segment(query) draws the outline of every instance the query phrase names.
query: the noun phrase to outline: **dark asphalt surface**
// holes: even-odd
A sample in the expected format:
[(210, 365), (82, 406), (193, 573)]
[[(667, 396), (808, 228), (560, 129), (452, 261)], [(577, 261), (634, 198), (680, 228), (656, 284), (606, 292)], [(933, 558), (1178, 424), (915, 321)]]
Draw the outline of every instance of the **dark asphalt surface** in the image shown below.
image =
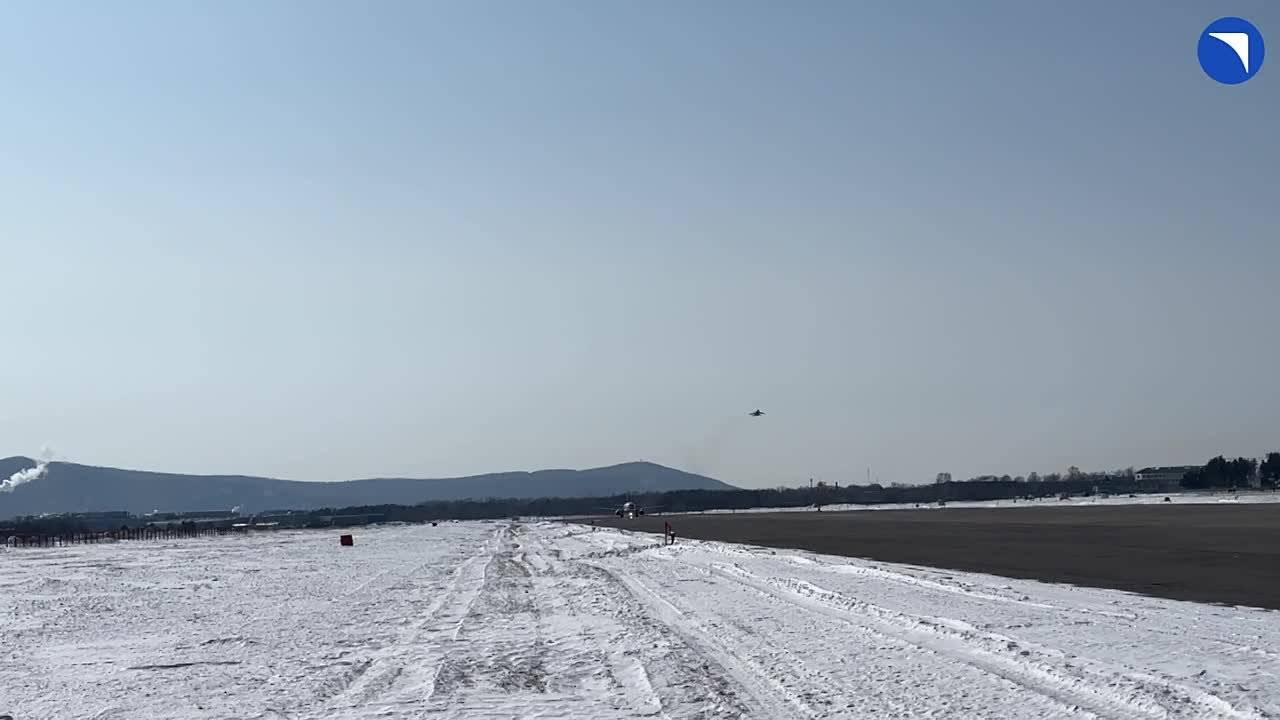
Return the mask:
[(678, 536), (816, 551), (822, 553), (1123, 590), (1176, 599), (1280, 609), (1280, 504), (1204, 505), (1159, 505), (1058, 507), (767, 513), (649, 516), (630, 520), (610, 516), (596, 519), (599, 525), (662, 533), (664, 520), (671, 522)]

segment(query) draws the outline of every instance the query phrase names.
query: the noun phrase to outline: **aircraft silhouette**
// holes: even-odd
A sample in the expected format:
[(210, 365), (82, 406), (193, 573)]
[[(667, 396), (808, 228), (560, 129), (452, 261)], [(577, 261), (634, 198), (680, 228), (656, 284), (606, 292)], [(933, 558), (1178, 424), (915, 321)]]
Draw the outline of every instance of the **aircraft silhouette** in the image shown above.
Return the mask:
[(762, 410), (758, 409), (757, 409), (750, 413), (749, 414), (750, 416), (757, 417), (762, 416), (765, 414)]
[(612, 511), (617, 517), (621, 517), (627, 519), (633, 519), (643, 516), (648, 512), (654, 512), (659, 511), (663, 508), (657, 507), (644, 507), (636, 504), (635, 502), (628, 500), (619, 508), (599, 508), (599, 509)]

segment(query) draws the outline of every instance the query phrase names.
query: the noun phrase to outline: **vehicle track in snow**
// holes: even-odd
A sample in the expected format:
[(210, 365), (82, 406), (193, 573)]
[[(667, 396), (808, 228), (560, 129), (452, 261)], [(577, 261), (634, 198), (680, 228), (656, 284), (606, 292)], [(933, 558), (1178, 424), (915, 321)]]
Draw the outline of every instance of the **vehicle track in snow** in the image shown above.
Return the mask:
[(993, 605), (1007, 604), (1030, 612), (1043, 611), (1057, 615), (1068, 614), (1076, 615), (1089, 624), (1102, 624), (1123, 632), (1139, 627), (1146, 636), (1159, 635), (1179, 643), (1194, 641), (1200, 653), (1252, 655), (1263, 661), (1280, 662), (1279, 653), (1228, 637), (1216, 636), (1190, 638), (1179, 627), (1184, 623), (1196, 623), (1197, 615), (1187, 612), (1180, 613), (1173, 624), (1168, 622), (1166, 607), (1158, 609), (1167, 616), (1159, 618), (1139, 609), (1116, 611), (1103, 608), (1033, 599), (1000, 587), (975, 587), (973, 583), (955, 579), (956, 573), (940, 569), (905, 566), (892, 566), (871, 561), (860, 563), (821, 563), (803, 555), (709, 542), (700, 544), (705, 549), (755, 560), (768, 559), (806, 571), (875, 582), (882, 581), (902, 586), (905, 591), (919, 590), (952, 596), (956, 602), (989, 608)]
[[(926, 649), (802, 608), (785, 605), (777, 598), (696, 567), (677, 574), (677, 588), (697, 587), (701, 575), (702, 588), (696, 591), (673, 591), (669, 573), (651, 566), (615, 570), (640, 596), (648, 595), (657, 614), (703, 646), (709, 655), (733, 670), (738, 681), (753, 690), (760, 718), (918, 717), (939, 714), (979, 718), (1007, 718), (1000, 701), (1011, 694), (1025, 695), (1025, 689), (972, 667), (957, 664)], [(1092, 717), (1091, 713), (1057, 698), (1035, 694), (1022, 699), (1026, 717)]]
[[(1053, 602), (1044, 602), (990, 578), (992, 584), (947, 585), (947, 571), (896, 566), (871, 569), (802, 557), (776, 557), (773, 550), (708, 542), (656, 548), (644, 537), (608, 535), (596, 541), (603, 549), (593, 549), (590, 534), (564, 537), (578, 556), (606, 565), (666, 620), (701, 642), (724, 663), (789, 704), (792, 717), (846, 717), (852, 712), (886, 717), (905, 710), (910, 717), (935, 711), (947, 701), (933, 684), (990, 697), (995, 708), (1008, 696), (1020, 698), (1018, 717), (1096, 717), (1132, 720), (1151, 718), (1219, 718), (1238, 720), (1274, 717), (1251, 702), (1249, 688), (1212, 682), (1191, 683), (1133, 661), (1121, 663), (1088, 656), (1102, 638), (1081, 637), (1084, 649), (1075, 646), (1067, 626), (1101, 624), (1094, 634), (1114, 625), (1119, 641), (1128, 644), (1166, 636), (1169, 629), (1135, 627), (1148, 600), (1140, 597), (1108, 607), (1089, 595), (1091, 605), (1069, 606), (1072, 588), (1052, 589)], [(1012, 615), (1064, 628), (1052, 646), (1000, 631), (1002, 608), (1023, 608)], [(1271, 661), (1272, 650), (1243, 645), (1209, 626), (1191, 641), (1224, 655)], [(851, 575), (878, 597), (909, 597), (915, 587), (917, 599), (904, 606), (937, 608), (927, 616), (860, 599)], [(881, 692), (899, 681), (894, 672), (879, 660), (896, 655), (913, 667), (914, 687)], [(991, 622), (974, 624), (947, 617), (947, 596), (966, 604), (968, 614), (985, 607)], [(854, 674), (829, 671), (833, 662), (873, 668), (882, 682), (867, 684)], [(1177, 610), (1199, 608), (1211, 617), (1226, 612), (1219, 608), (1174, 604)], [(820, 584), (824, 575), (844, 579), (838, 591)], [(979, 717), (981, 707), (952, 708), (950, 713)], [(1264, 664), (1254, 676), (1259, 684), (1270, 678)], [(942, 580), (909, 576), (936, 572)], [(1169, 607), (1151, 608), (1167, 615)]]
[(565, 562), (535, 534), (516, 526), (494, 557), (481, 592), (451, 638), (445, 640), (431, 695), (418, 705), (419, 716), (437, 718), (500, 718), (545, 716), (677, 720), (756, 717), (741, 700), (742, 691), (721, 675), (713, 664), (661, 624), (651, 621), (638, 603), (607, 574), (577, 561)]
[(501, 535), (496, 531), (481, 545), (480, 552), (468, 558), (455, 568), (443, 590), (432, 593), (432, 588), (413, 585), (414, 571), (401, 576), (411, 585), (403, 590), (421, 592), (429, 604), (416, 616), (396, 619), (405, 626), (385, 643), (361, 647), (349, 656), (337, 660), (350, 669), (337, 683), (333, 694), (319, 697), (319, 707), (298, 714), (309, 719), (332, 718), (336, 713), (349, 718), (373, 714), (383, 717), (395, 707), (407, 708), (415, 706), (434, 692), (436, 674), (443, 659), (440, 655), (443, 638), (455, 639), (459, 628), (484, 587), (489, 569), (498, 551)]
[(560, 549), (549, 545), (539, 533), (529, 531), (530, 552), (525, 559), (535, 572), (535, 585), (554, 644), (559, 678), (575, 683), (581, 678), (599, 683), (591, 695), (603, 690), (613, 709), (623, 717), (653, 717), (677, 720), (688, 718), (741, 718), (749, 714), (745, 690), (731, 681), (722, 668), (650, 614), (613, 575), (588, 562), (560, 559)]
[[(1009, 679), (1029, 678), (1031, 685), (1079, 704), (1109, 715), (1137, 712), (1138, 716), (1247, 718), (1274, 717), (1256, 704), (1258, 690), (1275, 683), (1280, 664), (1273, 649), (1277, 633), (1268, 629), (1274, 613), (1147, 598), (1110, 591), (1035, 583), (928, 568), (900, 566), (707, 541), (651, 554), (654, 558), (685, 559), (697, 565), (726, 572), (729, 579), (754, 581), (754, 586), (778, 595), (783, 601), (814, 604), (823, 613), (835, 609), (854, 620), (864, 620), (886, 632), (907, 631), (907, 639), (955, 653), (958, 660), (985, 663), (993, 672), (1014, 673)], [(1129, 649), (1158, 654), (1176, 672), (1151, 668), (1140, 654), (1117, 661)], [(1217, 678), (1216, 665), (1222, 661), (1248, 670), (1232, 683)]]
[(1174, 684), (1119, 672), (1083, 658), (1066, 661), (1039, 647), (980, 631), (957, 621), (915, 617), (836, 593), (809, 582), (787, 578), (761, 578), (735, 565), (712, 566), (712, 572), (808, 611), (831, 614), (862, 629), (896, 639), (980, 669), (1069, 706), (1085, 710), (1100, 717), (1133, 720), (1153, 718), (1214, 717), (1241, 719), (1260, 718), (1257, 714), (1236, 711), (1230, 704), (1212, 695)]
[(453, 571), (447, 589), (434, 593), (433, 603), (396, 634), (335, 660), (347, 670), (305, 709), (273, 709), (273, 716), (317, 720), (321, 718), (497, 718), (551, 716), (677, 720), (767, 717), (746, 700), (749, 695), (710, 658), (658, 621), (609, 573), (580, 561), (562, 561), (557, 548), (518, 525), (496, 529), (480, 553), (467, 559)]

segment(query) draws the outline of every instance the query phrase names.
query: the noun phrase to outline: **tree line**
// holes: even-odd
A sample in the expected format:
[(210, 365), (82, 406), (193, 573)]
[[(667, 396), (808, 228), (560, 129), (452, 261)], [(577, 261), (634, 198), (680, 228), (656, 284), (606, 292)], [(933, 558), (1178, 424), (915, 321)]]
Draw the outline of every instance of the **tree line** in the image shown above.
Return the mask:
[(1240, 488), (1253, 486), (1256, 477), (1258, 486), (1274, 489), (1280, 482), (1280, 452), (1270, 452), (1261, 461), (1251, 458), (1240, 457), (1230, 460), (1221, 455), (1213, 458), (1198, 470), (1189, 472), (1182, 478), (1182, 486), (1187, 489)]
[[(417, 522), (535, 517), (607, 515), (627, 501), (664, 513), (817, 506), (840, 504), (932, 504), (965, 501), (1018, 500), (1146, 493), (1172, 493), (1186, 490), (1247, 488), (1257, 476), (1260, 486), (1274, 489), (1280, 482), (1280, 452), (1272, 452), (1260, 462), (1246, 458), (1226, 459), (1220, 455), (1175, 481), (1140, 480), (1132, 468), (1110, 472), (1083, 472), (1072, 466), (1065, 474), (1051, 473), (1041, 476), (1034, 472), (1019, 477), (983, 475), (964, 481), (947, 480), (928, 485), (846, 485), (819, 483), (805, 487), (717, 490), (686, 490), (593, 497), (552, 497), (533, 499), (493, 498), (423, 502), (415, 505), (381, 505), (328, 508), (271, 516), (277, 527), (332, 527), (336, 517), (364, 517), (366, 522)], [(24, 517), (0, 527), (0, 533), (25, 534), (54, 534), (103, 529), (102, 521), (66, 515), (51, 517)], [(124, 519), (110, 521), (113, 528), (149, 527), (149, 518), (119, 513)], [(201, 525), (216, 527), (246, 520), (228, 518)], [(183, 522), (184, 528), (195, 523)]]

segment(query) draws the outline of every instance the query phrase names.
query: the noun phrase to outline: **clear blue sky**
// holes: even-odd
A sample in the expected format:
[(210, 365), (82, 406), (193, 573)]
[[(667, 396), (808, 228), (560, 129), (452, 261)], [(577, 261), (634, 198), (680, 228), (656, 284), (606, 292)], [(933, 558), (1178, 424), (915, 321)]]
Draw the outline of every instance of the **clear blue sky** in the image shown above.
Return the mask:
[[(1205, 461), (1216, 453), (1257, 455), (1280, 446), (1280, 5), (1266, 2), (675, 2), (23, 2), (0, 7), (0, 454), (34, 454), (47, 442), (66, 460), (150, 469), (261, 474), (319, 480), (382, 475), (437, 476), (652, 460), (751, 486), (826, 480), (930, 481), (938, 471), (970, 475)], [(1194, 53), (1203, 26), (1228, 13), (1251, 18), (1272, 43), (1270, 61), (1250, 83), (1222, 87), (1202, 74)]]

